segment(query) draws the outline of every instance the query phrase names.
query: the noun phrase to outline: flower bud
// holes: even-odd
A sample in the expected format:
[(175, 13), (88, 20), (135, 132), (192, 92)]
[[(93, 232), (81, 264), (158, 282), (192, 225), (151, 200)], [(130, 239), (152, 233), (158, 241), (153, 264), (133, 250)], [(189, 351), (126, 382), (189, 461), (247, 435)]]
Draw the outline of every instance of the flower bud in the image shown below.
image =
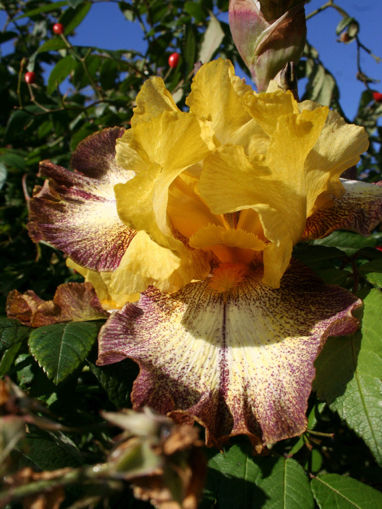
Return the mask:
[(305, 44), (306, 30), (304, 2), (300, 0), (230, 0), (229, 13), (229, 23), (234, 42), (243, 60), (249, 69), (253, 79), (259, 91), (266, 90), (270, 80), (275, 78), (278, 73), (290, 62), (299, 60)]

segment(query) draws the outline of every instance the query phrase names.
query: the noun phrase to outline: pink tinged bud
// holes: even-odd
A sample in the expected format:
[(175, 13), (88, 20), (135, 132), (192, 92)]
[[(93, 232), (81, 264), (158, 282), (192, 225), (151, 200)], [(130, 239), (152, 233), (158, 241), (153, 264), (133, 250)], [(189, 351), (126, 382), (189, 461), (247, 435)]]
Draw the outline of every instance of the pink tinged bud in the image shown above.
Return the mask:
[(259, 91), (266, 90), (269, 83), (288, 62), (298, 61), (304, 48), (306, 33), (304, 2), (293, 0), (230, 0), (229, 15), (230, 28), (234, 42), (243, 60), (249, 69), (253, 79)]

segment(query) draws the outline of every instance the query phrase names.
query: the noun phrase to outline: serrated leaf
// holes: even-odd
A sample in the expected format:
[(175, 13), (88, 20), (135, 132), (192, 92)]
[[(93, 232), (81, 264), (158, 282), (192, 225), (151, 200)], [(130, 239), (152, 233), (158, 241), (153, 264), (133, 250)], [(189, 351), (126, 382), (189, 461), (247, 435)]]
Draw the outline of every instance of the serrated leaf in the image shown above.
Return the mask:
[(98, 333), (99, 325), (93, 322), (69, 322), (55, 324), (42, 327), (33, 330), (29, 338), (29, 346), (31, 353), (50, 379), (56, 384), (60, 383), (76, 369), (84, 360), (93, 345)]
[(382, 494), (373, 488), (358, 481), (350, 477), (336, 474), (324, 474), (317, 477), (311, 481), (311, 485), (314, 496), (320, 509), (369, 509), (382, 507)]
[(366, 443), (374, 455), (378, 463), (382, 464), (382, 408), (381, 402), (382, 386), (382, 324), (381, 320), (382, 294), (379, 290), (373, 289), (365, 299), (361, 333), (343, 338), (331, 338), (326, 344), (316, 363), (317, 376), (314, 384), (319, 398), (329, 402), (331, 409), (337, 411), (340, 416)]
[(62, 81), (64, 81), (70, 73), (74, 70), (77, 65), (76, 61), (71, 55), (67, 55), (67, 56), (60, 60), (52, 70), (48, 79), (47, 92), (48, 94), (52, 94), (52, 93)]
[(310, 509), (314, 507), (313, 497), (310, 490), (308, 480), (301, 466), (294, 460), (290, 458), (260, 457), (254, 457), (250, 452), (246, 453), (245, 449), (237, 445), (233, 445), (229, 450), (222, 453), (218, 453), (208, 462), (209, 470), (207, 486), (216, 497), (219, 509), (246, 509), (250, 507), (260, 507), (264, 509)]
[(221, 27), (220, 23), (215, 16), (212, 14), (206, 31), (204, 35), (203, 41), (200, 50), (198, 60), (204, 63), (209, 62), (215, 52), (219, 47), (224, 37), (224, 33)]
[(9, 319), (5, 317), (0, 317), (0, 352), (4, 351), (12, 346), (16, 343), (20, 342), (27, 338), (31, 328), (21, 325), (19, 321), (13, 319)]

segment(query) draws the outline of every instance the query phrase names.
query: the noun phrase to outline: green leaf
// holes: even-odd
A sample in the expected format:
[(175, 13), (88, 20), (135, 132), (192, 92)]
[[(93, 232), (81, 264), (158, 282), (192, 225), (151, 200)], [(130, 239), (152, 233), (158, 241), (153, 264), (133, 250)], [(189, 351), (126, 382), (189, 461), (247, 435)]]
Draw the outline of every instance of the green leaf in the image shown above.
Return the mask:
[(310, 509), (314, 507), (313, 498), (309, 486), (308, 480), (301, 466), (293, 459), (269, 457), (254, 457), (250, 452), (246, 453), (245, 449), (238, 445), (233, 445), (229, 450), (217, 454), (211, 458), (208, 464), (209, 468), (207, 483), (207, 495), (210, 499), (215, 495), (219, 509), (246, 509), (250, 507), (260, 507), (264, 509)]
[(62, 432), (48, 433), (37, 430), (28, 434), (23, 445), (23, 455), (19, 467), (26, 466), (30, 466), (37, 467), (40, 471), (45, 470), (53, 470), (66, 467), (75, 467), (81, 464), (81, 454), (74, 442)]
[(345, 231), (336, 231), (328, 236), (322, 239), (318, 239), (314, 241), (314, 245), (322, 245), (331, 247), (335, 247), (343, 251), (348, 255), (352, 255), (358, 251), (363, 248), (370, 247), (375, 247), (377, 244), (377, 238), (372, 236), (368, 237), (364, 237), (356, 233)]
[(70, 322), (54, 324), (38, 328), (32, 331), (29, 340), (29, 345), (31, 353), (50, 379), (56, 384), (60, 383), (76, 369), (84, 360), (95, 341), (99, 330), (99, 325), (94, 322)]
[(316, 363), (316, 379), (314, 385), (319, 397), (329, 403), (331, 409), (337, 411), (341, 418), (363, 439), (374, 455), (378, 463), (382, 465), (382, 407), (381, 403), (382, 383), (382, 323), (381, 319), (382, 299), (382, 293), (374, 288), (364, 300), (364, 311), (361, 330), (362, 338), (360, 333), (344, 338), (331, 338), (326, 344)]
[(60, 21), (64, 26), (64, 34), (67, 35), (74, 31), (75, 28), (81, 23), (88, 13), (91, 7), (91, 3), (87, 1), (86, 2), (82, 2), (77, 5), (74, 9), (67, 9), (64, 13), (62, 17), (61, 16)]
[(17, 20), (26, 17), (31, 17), (40, 14), (52, 11), (58, 10), (62, 7), (66, 6), (68, 4), (67, 0), (62, 0), (64, 1), (53, 2), (55, 3), (43, 5), (37, 8), (28, 11), (22, 15), (21, 15), (14, 19)]
[(77, 65), (76, 61), (72, 55), (68, 55), (59, 61), (53, 69), (50, 75), (48, 80), (47, 91), (48, 94), (52, 94), (52, 93), (62, 81), (64, 81), (70, 73), (74, 70)]
[(202, 63), (206, 63), (210, 61), (215, 52), (219, 47), (224, 37), (224, 33), (219, 22), (216, 17), (211, 14), (211, 18), (208, 25), (207, 29), (204, 35), (203, 41), (200, 50), (198, 60), (202, 62)]
[(68, 0), (68, 3), (70, 7), (75, 8), (80, 5), (83, 1), (84, 0)]
[(64, 41), (60, 38), (53, 38), (43, 43), (38, 49), (36, 53), (40, 53), (44, 52), (53, 51), (64, 49), (67, 47)]
[(205, 18), (206, 13), (205, 13), (201, 4), (197, 2), (193, 1), (186, 1), (183, 8), (187, 13), (195, 18), (196, 22), (202, 22)]
[(130, 395), (132, 385), (138, 374), (138, 366), (132, 361), (126, 358), (126, 360), (110, 366), (99, 367), (94, 364), (89, 362), (89, 366), (91, 371), (95, 376), (101, 386), (107, 394), (109, 401), (114, 404), (116, 408), (123, 408), (131, 406)]
[(0, 352), (1, 352), (9, 348), (15, 344), (20, 342), (27, 338), (31, 328), (21, 325), (19, 321), (13, 319), (9, 319), (5, 317), (0, 317)]
[(374, 260), (359, 267), (359, 272), (364, 275), (368, 282), (377, 287), (382, 288), (382, 257)]
[(320, 509), (369, 509), (382, 507), (382, 494), (373, 488), (358, 481), (350, 477), (336, 474), (324, 474), (315, 478), (311, 481), (311, 485), (314, 496)]
[(20, 342), (14, 343), (11, 347), (7, 349), (1, 358), (0, 363), (0, 378), (4, 376), (9, 373), (14, 362), (20, 349), (22, 344), (21, 341)]

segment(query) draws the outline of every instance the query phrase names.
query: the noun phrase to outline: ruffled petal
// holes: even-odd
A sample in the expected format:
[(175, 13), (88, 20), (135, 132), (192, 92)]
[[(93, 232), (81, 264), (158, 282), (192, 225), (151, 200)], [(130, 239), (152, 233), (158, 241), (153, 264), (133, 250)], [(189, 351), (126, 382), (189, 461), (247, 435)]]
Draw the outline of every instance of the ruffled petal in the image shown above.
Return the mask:
[[(319, 137), (315, 145), (305, 161), (305, 170), (313, 174), (320, 175), (330, 174), (330, 178), (332, 182), (336, 183), (339, 176), (347, 169), (357, 164), (362, 153), (367, 150), (369, 142), (367, 133), (363, 127), (352, 124), (347, 124), (337, 112), (329, 111), (328, 117)], [(310, 101), (305, 101), (299, 105), (302, 111), (306, 110), (313, 111), (317, 109), (318, 105)], [(314, 200), (310, 201), (307, 214), (311, 214), (314, 204)]]
[(34, 291), (30, 290), (22, 294), (15, 289), (8, 295), (6, 308), (8, 318), (16, 319), (25, 325), (32, 327), (38, 327), (60, 322), (73, 321), (82, 321), (102, 319), (108, 318), (108, 313), (103, 309), (91, 284), (87, 283), (65, 283), (57, 287), (53, 300), (47, 301), (40, 298)]
[(261, 222), (265, 236), (271, 243), (264, 249), (264, 282), (275, 288), (279, 286), (281, 277), (288, 266), (292, 252), (293, 245), (298, 241), (305, 225), (305, 199), (294, 191), (293, 186), (276, 179), (272, 179), (269, 168), (259, 165), (251, 164), (246, 156), (242, 147), (234, 146), (226, 146), (206, 158), (200, 180), (200, 194), (215, 214), (222, 214), (250, 208), (257, 212)]
[(219, 294), (210, 289), (207, 282), (192, 283), (176, 294), (169, 296), (152, 289), (146, 291), (137, 305), (129, 305), (111, 317), (102, 329), (99, 338), (99, 365), (109, 364), (130, 357), (140, 365), (140, 373), (134, 385), (132, 396), (135, 409), (147, 405), (164, 414), (168, 413), (180, 421), (195, 419), (207, 428), (206, 444), (219, 446), (229, 435), (246, 434), (256, 443), (270, 444), (302, 433), (306, 427), (305, 413), (314, 373), (314, 362), (328, 335), (348, 334), (356, 330), (358, 323), (351, 313), (361, 304), (357, 298), (341, 288), (326, 286), (307, 269), (294, 264), (284, 276), (280, 289), (275, 290), (258, 283), (255, 274), (229, 293)]
[(263, 140), (267, 137), (262, 130), (256, 123), (245, 107), (242, 99), (245, 94), (254, 94), (253, 90), (242, 80), (235, 75), (233, 66), (228, 60), (218, 59), (203, 66), (196, 75), (192, 83), (191, 92), (186, 101), (192, 113), (211, 126), (211, 133), (217, 145), (227, 143), (248, 145), (254, 139)]
[(335, 230), (340, 229), (350, 230), (367, 236), (382, 220), (382, 182), (375, 184), (366, 183), (358, 181), (347, 180), (341, 179), (345, 192), (339, 197), (325, 193), (320, 197), (321, 204), (307, 220), (305, 230), (303, 236), (303, 240), (317, 239), (328, 235)]
[(131, 122), (132, 128), (142, 122), (146, 122), (161, 115), (165, 111), (180, 111), (177, 107), (170, 92), (167, 90), (163, 81), (160, 77), (154, 77), (147, 80), (142, 87), (136, 98), (136, 105)]
[(271, 93), (263, 93), (257, 94), (251, 93), (247, 93), (244, 98), (244, 102), (249, 112), (256, 122), (264, 131), (268, 136), (272, 136), (280, 116), (298, 113), (298, 104), (290, 91), (284, 92), (279, 90)]
[(117, 267), (134, 235), (134, 231), (123, 224), (117, 213), (115, 197), (113, 188), (116, 183), (128, 181), (132, 176), (132, 172), (128, 172), (115, 163), (115, 140), (123, 134), (124, 130), (119, 128), (111, 128), (91, 136), (80, 143), (72, 158), (72, 166), (77, 171), (71, 171), (47, 161), (40, 162), (40, 175), (48, 178), (42, 187), (38, 189), (30, 203), (30, 220), (28, 226), (30, 236), (35, 242), (46, 241), (70, 256), (79, 264), (95, 270), (112, 270)]
[(119, 184), (115, 186), (115, 191), (119, 216), (127, 224), (138, 230), (145, 230), (156, 241), (165, 247), (169, 247), (169, 242), (176, 243), (168, 223), (167, 214), (168, 194), (170, 185), (182, 171), (203, 159), (207, 153), (207, 147), (201, 138), (199, 123), (193, 115), (182, 113), (164, 112), (160, 117), (138, 125), (135, 129), (127, 133), (117, 141), (117, 160), (119, 164), (127, 169), (134, 169), (136, 176), (125, 184)]

